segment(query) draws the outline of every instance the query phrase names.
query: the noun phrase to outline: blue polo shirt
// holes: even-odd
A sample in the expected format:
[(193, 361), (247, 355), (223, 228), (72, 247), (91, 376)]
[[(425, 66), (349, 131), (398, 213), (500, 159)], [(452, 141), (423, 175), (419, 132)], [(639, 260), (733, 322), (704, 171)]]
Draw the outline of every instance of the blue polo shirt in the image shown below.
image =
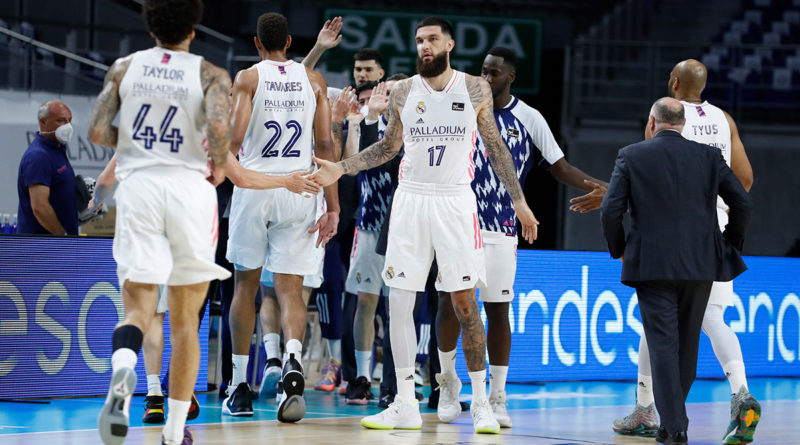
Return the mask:
[(37, 134), (35, 138), (24, 154), (20, 162), (18, 174), (18, 195), (19, 199), (18, 216), (18, 233), (25, 234), (46, 234), (50, 233), (40, 225), (32, 210), (30, 195), (28, 187), (37, 183), (50, 187), (49, 202), (67, 234), (78, 235), (78, 223), (77, 200), (75, 181), (75, 175), (67, 156), (67, 146)]

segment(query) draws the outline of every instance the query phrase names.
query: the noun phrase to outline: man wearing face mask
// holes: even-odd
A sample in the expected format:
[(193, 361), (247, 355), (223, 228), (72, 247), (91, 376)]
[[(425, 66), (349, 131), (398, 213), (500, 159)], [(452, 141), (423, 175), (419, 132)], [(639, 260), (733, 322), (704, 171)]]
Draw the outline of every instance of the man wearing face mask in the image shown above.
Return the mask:
[(33, 234), (78, 235), (78, 217), (75, 180), (75, 175), (67, 155), (67, 145), (73, 134), (71, 123), (72, 115), (70, 109), (61, 102), (53, 100), (43, 103), (38, 110), (39, 131), (21, 159), (18, 175), (18, 194), (19, 198), (18, 217), (18, 233)]

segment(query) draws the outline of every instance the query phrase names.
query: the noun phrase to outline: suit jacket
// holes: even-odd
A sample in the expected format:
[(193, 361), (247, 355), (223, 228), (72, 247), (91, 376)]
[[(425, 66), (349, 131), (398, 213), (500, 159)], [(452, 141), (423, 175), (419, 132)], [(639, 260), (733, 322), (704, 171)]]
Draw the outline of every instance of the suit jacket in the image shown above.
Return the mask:
[[(601, 206), (601, 219), (610, 254), (614, 259), (624, 255), (621, 281), (627, 285), (640, 281), (668, 280), (729, 281), (747, 269), (740, 255), (752, 208), (751, 198), (728, 166), (717, 148), (684, 139), (678, 131), (664, 130), (651, 139), (622, 148), (619, 152), (609, 186)], [(716, 203), (718, 194), (730, 208), (729, 220), (724, 233), (720, 233), (717, 220)], [(626, 234), (622, 222), (623, 215), (630, 209), (630, 233)]]

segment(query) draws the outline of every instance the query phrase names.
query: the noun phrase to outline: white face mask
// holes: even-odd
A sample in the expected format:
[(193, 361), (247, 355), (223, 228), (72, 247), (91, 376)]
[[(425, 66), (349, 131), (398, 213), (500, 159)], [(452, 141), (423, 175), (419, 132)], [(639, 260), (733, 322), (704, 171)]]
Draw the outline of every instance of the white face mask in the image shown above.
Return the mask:
[(54, 131), (48, 132), (40, 132), (40, 134), (47, 134), (54, 133), (57, 140), (64, 144), (68, 143), (71, 139), (74, 130), (70, 122), (66, 124), (59, 127)]
[(368, 105), (364, 104), (359, 110), (359, 111), (365, 118), (368, 114), (369, 110)]

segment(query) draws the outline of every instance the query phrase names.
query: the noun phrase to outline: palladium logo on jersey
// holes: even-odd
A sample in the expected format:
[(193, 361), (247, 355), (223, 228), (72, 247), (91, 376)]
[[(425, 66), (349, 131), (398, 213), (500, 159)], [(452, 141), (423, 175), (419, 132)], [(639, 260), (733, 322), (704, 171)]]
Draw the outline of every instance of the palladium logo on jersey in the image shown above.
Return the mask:
[(408, 128), (411, 137), (416, 139), (425, 138), (443, 140), (459, 140), (464, 138), (466, 134), (466, 126), (450, 125), (442, 125), (438, 126), (416, 126)]

